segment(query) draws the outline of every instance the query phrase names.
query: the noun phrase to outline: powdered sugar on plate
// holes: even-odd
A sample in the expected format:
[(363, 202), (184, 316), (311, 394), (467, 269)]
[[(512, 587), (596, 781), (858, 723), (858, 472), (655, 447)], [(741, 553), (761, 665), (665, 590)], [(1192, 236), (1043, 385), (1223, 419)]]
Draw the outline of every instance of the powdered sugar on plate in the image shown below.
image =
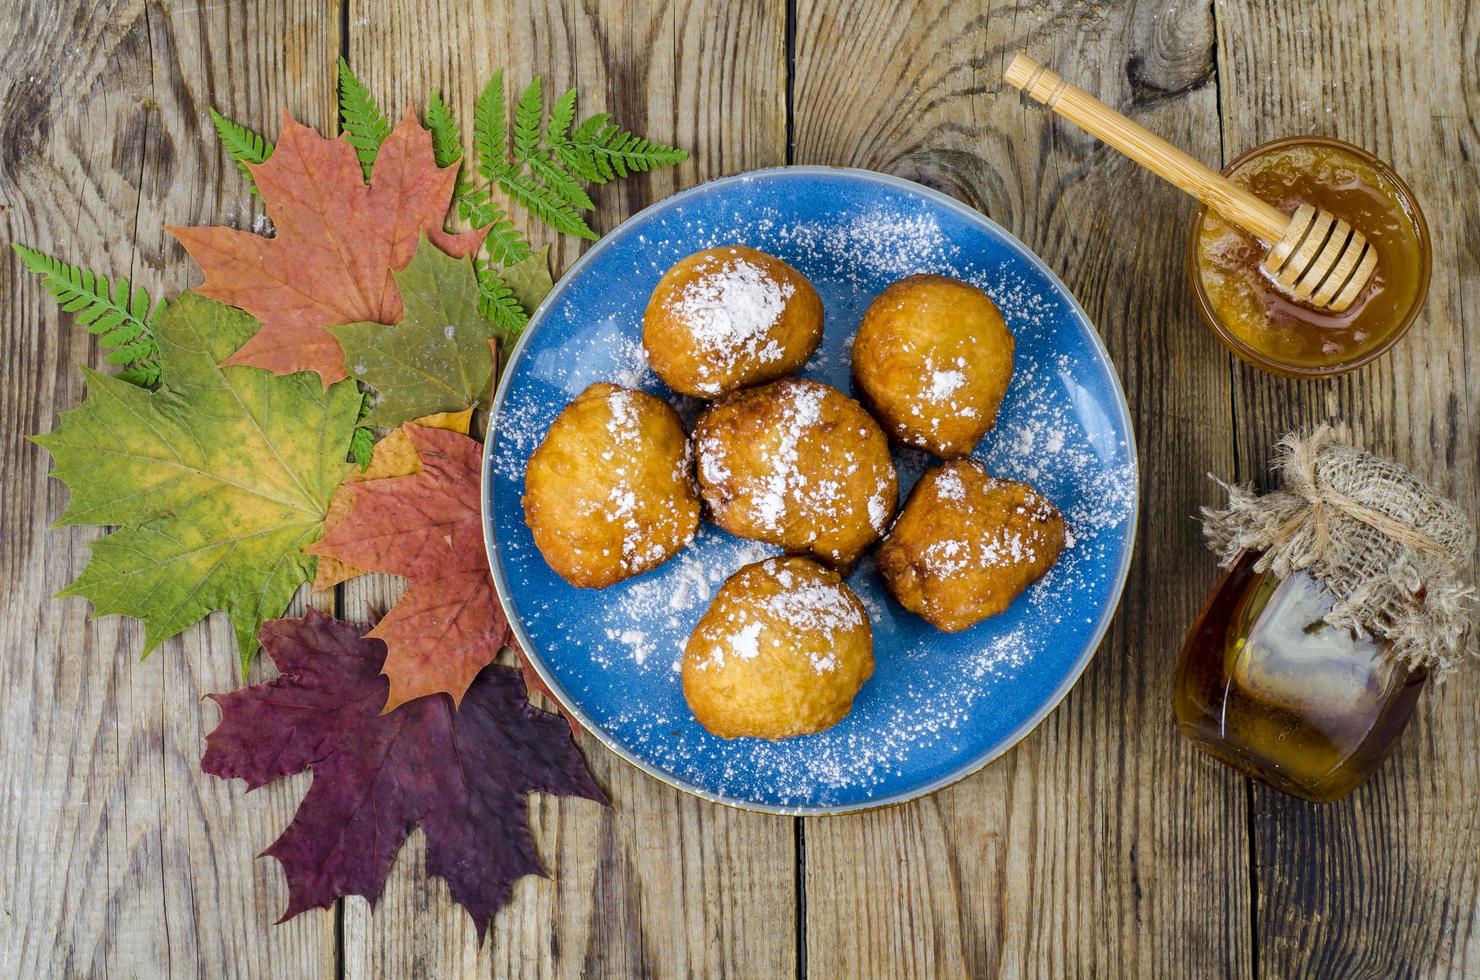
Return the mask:
[[(678, 199), (615, 240), (551, 300), (538, 336), (515, 367), (491, 449), (489, 488), (505, 583), (530, 645), (563, 690), (614, 747), (666, 777), (718, 798), (783, 810), (861, 806), (911, 795), (969, 769), (1025, 731), (1080, 669), (1118, 592), (1136, 509), (1138, 480), (1115, 386), (1067, 295), (1033, 263), (991, 231), (915, 192), (825, 171), (731, 180), (723, 190)], [(651, 288), (674, 261), (701, 248), (744, 243), (776, 255), (806, 274), (818, 289), (827, 314), (824, 341), (804, 372), (850, 394), (850, 339), (868, 303), (891, 281), (919, 271), (954, 276), (981, 287), (995, 300), (1016, 340), (1015, 373), (996, 424), (973, 453), (994, 476), (1028, 482), (1064, 513), (1070, 539), (1057, 564), (1005, 613), (959, 634), (941, 634), (900, 608), (885, 591), (869, 554), (847, 580), (868, 614), (874, 636), (875, 670), (845, 721), (823, 733), (777, 742), (715, 739), (692, 720), (675, 673), (690, 633), (724, 580), (743, 565), (777, 553), (775, 547), (734, 539), (706, 523), (691, 546), (658, 568), (599, 593), (570, 589), (549, 574), (521, 523), (522, 465), (562, 406), (593, 380), (636, 380), (634, 387), (672, 397), (640, 363), (641, 316)], [(893, 451), (902, 493), (937, 460), (915, 449)], [(953, 365), (938, 364), (929, 389), (950, 400)], [(792, 182), (806, 178), (828, 188), (800, 203)], [(697, 405), (674, 399), (690, 419)]]

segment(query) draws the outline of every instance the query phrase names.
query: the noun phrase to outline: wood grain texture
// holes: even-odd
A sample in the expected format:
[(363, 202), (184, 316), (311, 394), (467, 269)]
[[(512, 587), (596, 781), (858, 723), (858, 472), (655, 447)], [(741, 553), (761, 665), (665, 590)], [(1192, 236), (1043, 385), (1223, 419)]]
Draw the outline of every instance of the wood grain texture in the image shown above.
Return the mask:
[(1251, 972), (1244, 784), (1229, 772), (1205, 765), (1175, 733), (1170, 714), (1171, 673), (1180, 638), (1217, 574), (1190, 517), (1215, 489), (1203, 474), (1232, 468), (1228, 358), (1192, 312), (1180, 249), (1192, 208), (1187, 199), (1082, 132), (1022, 100), (998, 81), (1013, 52), (1022, 49), (1198, 157), (1217, 160), (1217, 108), (1210, 55), (1214, 26), (1206, 7), (1172, 13), (1120, 2), (1047, 6), (867, 4), (803, 0), (798, 8), (795, 128), (798, 162), (844, 163), (889, 171), (938, 187), (982, 209), (1037, 250), (1065, 280), (1099, 326), (1131, 401), (1140, 452), (1143, 495), (1137, 557), (1120, 614), (1083, 680), (1040, 729), (985, 771), (925, 801), (872, 813), (805, 823), (808, 970), (815, 976), (1248, 976)]
[[(1226, 158), (1270, 139), (1303, 131), (1333, 136), (1364, 146), (1392, 164), (1411, 186), (1425, 212), (1434, 241), (1434, 275), (1427, 306), (1407, 338), (1382, 360), (1338, 380), (1302, 383), (1283, 380), (1237, 365), (1235, 403), (1241, 476), (1266, 483), (1272, 443), (1290, 429), (1330, 420), (1348, 423), (1356, 443), (1397, 458), (1446, 489), (1480, 521), (1477, 396), (1480, 392), (1480, 237), (1480, 129), (1480, 91), (1475, 74), (1480, 43), (1480, 11), (1462, 0), (1416, 4), (1353, 2), (1336, 6), (1303, 0), (1286, 4), (1221, 3), (1217, 9)], [(1479, 673), (1469, 668), (1439, 689), (1430, 686), (1392, 762), (1348, 799), (1328, 806), (1309, 805), (1255, 786), (1252, 817), (1258, 877), (1257, 952), (1261, 974), (1273, 976), (1374, 977), (1480, 977), (1480, 758)]]
[[(580, 746), (614, 806), (609, 811), (587, 801), (531, 797), (532, 823), (541, 855), (555, 882), (529, 878), (520, 883), (480, 951), (468, 917), (450, 901), (444, 884), (426, 880), (420, 834), (399, 858), (374, 916), (359, 898), (345, 904), (344, 945), (346, 976), (428, 975), (563, 976), (716, 976), (738, 968), (745, 975), (784, 976), (795, 972), (795, 878), (793, 820), (714, 808), (638, 772), (587, 735)], [(687, 148), (692, 159), (681, 166), (599, 188), (593, 227), (606, 232), (630, 213), (680, 188), (719, 174), (785, 162), (785, 6), (775, 0), (734, 3), (511, 3), (442, 0), (352, 6), (348, 60), (385, 105), (421, 104), (433, 87), (457, 110), (470, 135), (472, 100), (493, 71), (502, 67), (512, 98), (534, 73), (543, 75), (547, 97), (578, 84), (581, 116), (605, 109), (632, 130)], [(367, 577), (344, 586), (348, 618), (359, 620), (394, 603), (401, 585), (384, 577)], [(551, 242), (557, 269), (573, 261), (583, 244), (572, 238), (560, 240), (515, 211), (536, 245)], [(470, 45), (447, 50), (453, 24), (478, 24)]]
[[(167, 643), (141, 663), (142, 629), (117, 617), (89, 623), (85, 601), (48, 599), (82, 569), (97, 528), (46, 529), (65, 507), (66, 488), (46, 479), (47, 455), (22, 437), (54, 427), (58, 411), (80, 402), (85, 389), (76, 363), (101, 364), (91, 340), (8, 255), (1, 285), (6, 384), (0, 398), (0, 444), (3, 448), (0, 644), (0, 865), (0, 976), (327, 976), (334, 971), (333, 914), (313, 913), (280, 928), (267, 928), (286, 905), (286, 889), (276, 865), (253, 857), (285, 825), (307, 784), (301, 778), (252, 794), (198, 772), (204, 734), (215, 724), (216, 709), (200, 696), (240, 685), (233, 634), (220, 617)], [(4, 130), (0, 159), (3, 235), (171, 295), (199, 276), (161, 230), (164, 223), (252, 222), (247, 193), (218, 149), (205, 112), (209, 103), (247, 119), (284, 102), (318, 125), (333, 117), (330, 66), (337, 36), (317, 19), (322, 3), (190, 6), (117, 2), (81, 5), (26, 4), (6, 16), (0, 59)]]
[[(253, 857), (285, 827), (309, 783), (300, 776), (251, 793), (198, 772), (204, 736), (218, 716), (202, 694), (239, 686), (230, 629), (213, 619), (138, 661), (142, 630), (130, 620), (88, 621), (84, 601), (48, 599), (82, 569), (98, 529), (48, 529), (67, 497), (24, 434), (45, 431), (85, 393), (76, 364), (100, 362), (93, 343), (12, 258), (0, 264), (4, 370), (0, 418), (0, 976), (993, 976), (1480, 977), (1480, 725), (1475, 671), (1428, 693), (1393, 763), (1348, 801), (1320, 808), (1272, 794), (1199, 755), (1176, 736), (1168, 707), (1175, 649), (1216, 573), (1191, 516), (1219, 496), (1206, 471), (1264, 481), (1272, 443), (1293, 425), (1345, 418), (1358, 441), (1416, 465), (1479, 516), (1480, 280), (1480, 15), (1462, 0), (1167, 4), (1120, 0), (1066, 3), (794, 0), (795, 72), (788, 78), (785, 0), (382, 0), (113, 0), (93, 4), (13, 0), (0, 22), (0, 234), (172, 295), (199, 277), (161, 227), (178, 221), (252, 226), (260, 211), (210, 133), (207, 105), (274, 135), (279, 105), (326, 132), (335, 131), (333, 60), (342, 50), (389, 111), (439, 89), (468, 125), (472, 97), (493, 68), (505, 67), (511, 87), (540, 71), (550, 93), (578, 83), (583, 105), (694, 154), (684, 166), (597, 190), (599, 231), (646, 204), (710, 176), (785, 162), (790, 105), (796, 162), (869, 166), (926, 182), (984, 210), (1046, 257), (1097, 322), (1132, 401), (1144, 491), (1137, 554), (1121, 612), (1084, 679), (1038, 731), (982, 773), (925, 801), (873, 813), (799, 823), (702, 804), (641, 774), (586, 737), (581, 745), (615, 807), (532, 796), (535, 839), (555, 879), (525, 878), (481, 947), (442, 883), (426, 878), (419, 831), (397, 861), (374, 915), (361, 898), (275, 926), (287, 891), (276, 863)], [(1190, 204), (1119, 156), (999, 86), (1000, 71), (1020, 48), (1210, 164), (1289, 132), (1325, 132), (1367, 146), (1397, 166), (1427, 206), (1436, 255), (1429, 305), (1408, 339), (1376, 364), (1333, 382), (1286, 382), (1233, 360), (1195, 317), (1181, 262)], [(358, 622), (388, 608), (402, 591), (398, 581), (371, 575), (314, 601)], [(554, 266), (567, 266), (583, 243), (556, 241)]]

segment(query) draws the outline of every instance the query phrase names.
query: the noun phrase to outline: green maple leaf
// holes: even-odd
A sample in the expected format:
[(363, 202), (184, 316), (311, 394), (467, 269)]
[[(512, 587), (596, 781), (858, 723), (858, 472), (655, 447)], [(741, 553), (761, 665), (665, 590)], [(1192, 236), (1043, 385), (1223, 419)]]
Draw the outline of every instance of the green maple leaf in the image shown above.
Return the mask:
[(404, 316), (398, 325), (363, 322), (328, 327), (345, 350), (345, 366), (350, 376), (370, 386), (378, 396), (365, 421), (374, 427), (392, 428), (410, 420), (445, 411), (460, 411), (476, 404), (487, 408), (494, 366), (489, 341), (500, 339), (500, 329), (479, 313), (479, 286), (471, 258), (453, 259), (423, 238), (409, 266), (394, 274), (404, 303)]
[(226, 611), (234, 625), (243, 672), (255, 656), (260, 623), (283, 613), (297, 587), (314, 576), (315, 559), (301, 550), (320, 536), (330, 497), (346, 471), (345, 455), (361, 398), (350, 381), (324, 388), (314, 373), (275, 376), (258, 368), (218, 366), (258, 330), (258, 322), (244, 312), (187, 292), (165, 310), (155, 325), (164, 383), (154, 392), (84, 368), (89, 388), (81, 406), (63, 413), (57, 430), (34, 439), (54, 457), (53, 475), (71, 487), (71, 501), (57, 524), (119, 525), (119, 529), (94, 543), (90, 560), (81, 575), (60, 594), (87, 597), (96, 615), (123, 614), (141, 619), (145, 626), (145, 653), (213, 611)]
[(547, 245), (523, 260), (504, 267), (499, 271), (499, 275), (505, 284), (511, 288), (515, 297), (528, 314), (532, 314), (553, 287), (553, 280), (549, 270), (549, 245)]

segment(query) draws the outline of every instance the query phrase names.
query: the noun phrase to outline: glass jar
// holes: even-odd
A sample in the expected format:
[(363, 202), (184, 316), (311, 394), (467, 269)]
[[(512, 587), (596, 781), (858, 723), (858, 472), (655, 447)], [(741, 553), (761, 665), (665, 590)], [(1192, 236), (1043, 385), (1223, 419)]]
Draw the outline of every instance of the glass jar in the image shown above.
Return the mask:
[(1412, 671), (1387, 656), (1387, 643), (1328, 625), (1323, 618), (1335, 600), (1304, 571), (1282, 579), (1254, 569), (1259, 554), (1242, 553), (1208, 601), (1184, 642), (1175, 679), (1175, 713), (1180, 730), (1202, 750), (1279, 790), (1315, 802), (1328, 802), (1346, 795), (1373, 773), (1391, 753), (1409, 720), (1427, 675), (1423, 670)]
[(1325, 377), (1353, 370), (1384, 354), (1407, 332), (1426, 299), (1431, 273), (1431, 243), (1425, 219), (1410, 189), (1386, 163), (1354, 145), (1325, 137), (1301, 136), (1275, 140), (1244, 153), (1223, 170), (1224, 175), (1287, 213), (1303, 202), (1335, 214), (1362, 232), (1376, 250), (1379, 262), (1372, 281), (1349, 309), (1339, 314), (1320, 311), (1287, 297), (1260, 268), (1266, 249), (1257, 239), (1202, 207), (1193, 215), (1187, 247), (1187, 268), (1198, 310), (1218, 337), (1238, 356), (1257, 367), (1290, 376)]

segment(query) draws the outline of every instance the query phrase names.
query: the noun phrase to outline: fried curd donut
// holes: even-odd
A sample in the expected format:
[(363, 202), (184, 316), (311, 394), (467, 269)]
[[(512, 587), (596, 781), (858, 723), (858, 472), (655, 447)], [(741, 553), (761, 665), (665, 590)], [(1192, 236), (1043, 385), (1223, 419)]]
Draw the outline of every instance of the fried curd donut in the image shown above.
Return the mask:
[(562, 411), (528, 462), (523, 500), (525, 520), (543, 557), (554, 571), (574, 586), (599, 589), (657, 566), (688, 544), (696, 534), (701, 510), (691, 476), (691, 459), (682, 422), (674, 409), (660, 398), (605, 383), (592, 384)]
[(835, 567), (846, 569), (883, 533), (898, 503), (898, 486), (886, 436), (861, 405), (826, 384), (804, 378), (787, 378), (759, 388), (741, 390), (711, 405), (696, 423), (693, 437), (700, 491), (715, 523), (732, 534), (775, 544), (793, 553), (810, 552)]
[(727, 738), (756, 737), (772, 740), (822, 731), (848, 715), (857, 692), (873, 672), (872, 631), (863, 606), (837, 573), (807, 558), (784, 557), (748, 564), (729, 578), (721, 587), (686, 645), (681, 667), (683, 692), (698, 721), (714, 734)]
[(654, 290), (644, 315), (643, 342), (650, 365), (662, 380), (679, 393), (705, 399), (786, 376), (798, 370), (816, 350), (823, 333), (823, 306), (808, 278), (780, 259), (750, 248), (736, 245), (708, 249), (689, 256), (671, 267)]
[(877, 555), (878, 567), (891, 594), (905, 607), (945, 632), (958, 632), (1006, 609), (1014, 599), (1053, 566), (1065, 544), (1065, 524), (1060, 512), (1027, 484), (995, 479), (974, 459), (957, 459), (929, 471), (920, 478)]
[(950, 277), (920, 274), (891, 283), (869, 306), (858, 330), (852, 352), (852, 371), (856, 389), (886, 430), (900, 442), (948, 459), (968, 454), (995, 422), (998, 408), (1009, 384), (1013, 368), (1014, 340), (994, 302), (981, 289)]

